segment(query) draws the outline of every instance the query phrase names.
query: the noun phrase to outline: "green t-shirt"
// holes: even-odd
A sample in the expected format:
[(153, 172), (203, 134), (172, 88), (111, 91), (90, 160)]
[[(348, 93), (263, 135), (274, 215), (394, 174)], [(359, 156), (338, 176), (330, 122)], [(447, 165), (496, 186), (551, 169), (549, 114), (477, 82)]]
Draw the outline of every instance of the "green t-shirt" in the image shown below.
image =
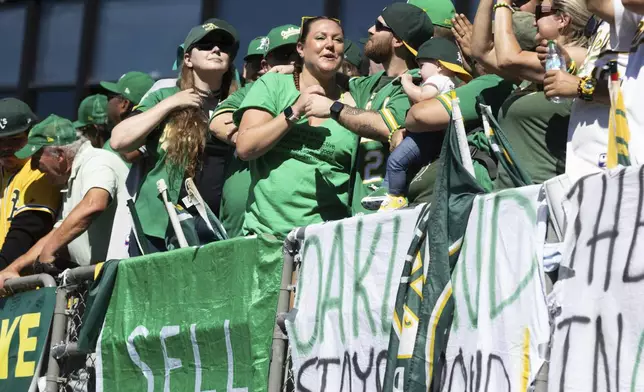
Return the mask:
[[(509, 142), (518, 163), (530, 176), (534, 184), (539, 184), (565, 172), (567, 133), (572, 104), (571, 99), (561, 103), (553, 103), (546, 99), (543, 92), (525, 91), (518, 90), (504, 102), (498, 116), (499, 126)], [(514, 187), (513, 183), (502, 165), (499, 165), (499, 173), (495, 183), (495, 189), (504, 189)]]
[[(235, 156), (231, 161), (227, 169), (226, 174), (225, 181), (223, 185), (220, 212), (220, 220), (230, 238), (244, 235), (242, 230), (251, 182), (249, 163), (241, 160)], [(213, 114), (211, 121), (220, 114), (233, 112), (239, 108), (253, 83), (246, 85), (238, 90), (219, 104)]]
[(102, 148), (103, 149), (111, 152), (117, 155), (125, 164), (128, 168), (131, 168), (131, 163), (128, 162), (124, 160), (122, 156), (117, 152), (111, 148), (110, 143), (110, 139), (108, 139), (104, 144)]
[[(515, 88), (513, 82), (505, 81), (497, 75), (490, 74), (481, 76), (454, 90), (459, 101), (459, 106), (462, 113), (466, 131), (471, 131), (481, 125), (478, 106), (479, 102), (484, 102), (491, 106), (492, 111), (495, 116), (502, 104)], [(408, 197), (411, 203), (419, 203), (432, 202), (433, 188), (440, 169), (440, 163), (438, 159), (420, 170), (410, 183)], [(452, 106), (450, 93), (440, 95), (436, 98), (442, 103), (446, 111), (451, 115), (452, 111)], [(475, 162), (475, 173), (482, 174), (483, 167)]]
[[(269, 151), (257, 159), (250, 161), (251, 181), (251, 190), (244, 222), (244, 233), (271, 233), (283, 238), (294, 228), (331, 220), (341, 219), (348, 216), (348, 193), (351, 163), (357, 137), (332, 119), (327, 119), (321, 126), (315, 127), (308, 125), (307, 119), (303, 118), (289, 130), (283, 138)], [(239, 109), (234, 114), (234, 120), (238, 125), (244, 112), (251, 108), (264, 110), (275, 117), (298, 99), (299, 93), (295, 86), (292, 75), (271, 74), (263, 76), (255, 82)]]
[[(399, 77), (389, 78), (382, 72), (366, 77), (359, 77), (351, 79), (349, 84), (351, 93), (356, 103), (357, 108), (378, 111), (390, 130), (394, 131), (404, 126), (406, 115), (411, 105), (407, 95), (403, 91)], [(386, 171), (386, 164), (389, 153), (389, 146), (382, 142), (361, 138), (356, 161), (356, 177), (351, 205), (353, 215), (360, 213), (368, 214), (375, 212), (364, 209), (361, 204), (361, 199), (368, 195), (381, 185)], [(419, 70), (412, 70), (408, 72), (414, 77), (419, 76)]]
[[(160, 179), (164, 179), (168, 187), (169, 200), (177, 204), (183, 179), (183, 172), (172, 170), (165, 160), (166, 151), (162, 148), (160, 142), (165, 124), (163, 121), (146, 139), (147, 156), (146, 161), (155, 163), (150, 171), (146, 173), (140, 186), (135, 205), (144, 233), (149, 236), (160, 238), (165, 238), (167, 227), (168, 229), (169, 218), (159, 194), (156, 183)], [(161, 88), (149, 94), (133, 110), (144, 112), (155, 106), (156, 104), (180, 91), (178, 87)]]

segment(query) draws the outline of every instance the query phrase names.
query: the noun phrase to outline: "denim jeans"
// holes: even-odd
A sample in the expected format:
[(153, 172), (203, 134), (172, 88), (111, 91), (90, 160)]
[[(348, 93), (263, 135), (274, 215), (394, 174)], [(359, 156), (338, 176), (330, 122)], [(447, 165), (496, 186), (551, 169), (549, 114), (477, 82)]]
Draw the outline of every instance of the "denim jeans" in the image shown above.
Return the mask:
[(431, 162), (434, 149), (428, 144), (437, 142), (435, 136), (431, 133), (409, 133), (394, 151), (390, 155), (387, 162), (387, 169), (385, 179), (383, 186), (387, 188), (390, 195), (402, 196), (407, 194), (408, 173), (414, 173), (423, 166)]

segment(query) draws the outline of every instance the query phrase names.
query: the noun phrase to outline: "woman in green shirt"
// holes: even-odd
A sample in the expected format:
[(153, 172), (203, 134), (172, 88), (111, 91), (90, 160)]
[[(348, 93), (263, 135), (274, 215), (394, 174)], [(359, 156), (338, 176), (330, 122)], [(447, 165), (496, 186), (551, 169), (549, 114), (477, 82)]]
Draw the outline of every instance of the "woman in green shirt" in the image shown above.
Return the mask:
[(244, 232), (248, 234), (271, 233), (284, 238), (292, 228), (348, 217), (348, 195), (351, 159), (357, 137), (332, 118), (302, 117), (310, 104), (309, 98), (315, 94), (323, 95), (333, 100), (353, 105), (353, 99), (337, 84), (336, 75), (343, 63), (344, 45), (343, 31), (338, 21), (326, 17), (304, 18), (297, 48), (301, 61), (293, 75), (270, 73), (263, 76), (254, 84), (241, 106), (234, 114), (235, 121), (239, 126), (237, 142), (237, 154), (241, 159), (250, 161), (251, 179), (251, 190), (245, 217)]
[[(163, 178), (167, 184), (169, 200), (176, 204), (186, 196), (184, 179), (193, 178), (202, 197), (214, 213), (218, 213), (225, 166), (232, 153), (232, 148), (227, 143), (226, 135), (213, 135), (208, 131), (207, 120), (219, 102), (236, 90), (233, 60), (239, 48), (238, 34), (234, 27), (222, 20), (211, 19), (191, 30), (183, 43), (185, 50), (177, 87), (162, 88), (148, 95), (134, 110), (133, 115), (123, 121), (113, 129), (110, 144), (118, 152), (129, 152), (145, 145), (148, 155), (145, 162), (147, 171), (139, 187), (135, 205), (145, 236), (152, 251), (166, 249), (166, 239), (173, 233), (165, 207), (159, 196), (156, 182)], [(202, 242), (210, 240), (201, 237)], [(133, 256), (136, 250), (131, 247)]]

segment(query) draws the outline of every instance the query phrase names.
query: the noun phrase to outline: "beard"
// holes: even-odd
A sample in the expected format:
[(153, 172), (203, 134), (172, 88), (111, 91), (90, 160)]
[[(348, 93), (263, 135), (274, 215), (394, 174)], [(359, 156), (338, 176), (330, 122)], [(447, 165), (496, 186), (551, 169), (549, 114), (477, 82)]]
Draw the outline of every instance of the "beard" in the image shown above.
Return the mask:
[(390, 59), (392, 54), (392, 49), (388, 42), (384, 40), (376, 41), (374, 37), (370, 37), (364, 48), (364, 53), (368, 58), (377, 63), (381, 64)]

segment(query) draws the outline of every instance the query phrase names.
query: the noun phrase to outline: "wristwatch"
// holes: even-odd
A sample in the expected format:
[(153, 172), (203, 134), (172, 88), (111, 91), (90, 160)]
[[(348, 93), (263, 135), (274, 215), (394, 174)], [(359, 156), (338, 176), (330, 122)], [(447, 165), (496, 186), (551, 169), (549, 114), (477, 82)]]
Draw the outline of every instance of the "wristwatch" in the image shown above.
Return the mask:
[(591, 76), (586, 76), (579, 81), (578, 90), (578, 96), (583, 100), (588, 101), (592, 101), (596, 86), (598, 81)]
[(292, 106), (287, 106), (289, 107), (285, 108), (283, 112), (288, 122), (294, 123), (300, 120), (300, 117), (293, 112)]
[(335, 120), (337, 121), (338, 118), (345, 105), (343, 103), (339, 101), (334, 101), (330, 108), (330, 117)]

